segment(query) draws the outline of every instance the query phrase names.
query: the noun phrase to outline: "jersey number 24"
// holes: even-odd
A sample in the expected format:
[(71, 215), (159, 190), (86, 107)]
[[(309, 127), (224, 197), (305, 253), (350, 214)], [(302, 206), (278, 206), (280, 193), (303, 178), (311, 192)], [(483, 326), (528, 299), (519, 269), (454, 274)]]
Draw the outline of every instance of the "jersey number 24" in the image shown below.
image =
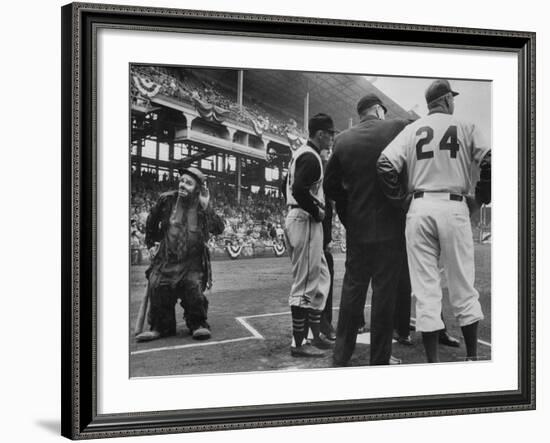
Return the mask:
[[(432, 127), (424, 126), (418, 129), (415, 136), (423, 136), (416, 142), (416, 150), (417, 160), (421, 160), (433, 158), (434, 154), (433, 150), (423, 150), (424, 146), (430, 143), (435, 135)], [(454, 159), (457, 157), (457, 153), (459, 150), (459, 144), (457, 138), (457, 127), (453, 125), (449, 126), (439, 143), (439, 150), (446, 150), (450, 151), (450, 157)]]

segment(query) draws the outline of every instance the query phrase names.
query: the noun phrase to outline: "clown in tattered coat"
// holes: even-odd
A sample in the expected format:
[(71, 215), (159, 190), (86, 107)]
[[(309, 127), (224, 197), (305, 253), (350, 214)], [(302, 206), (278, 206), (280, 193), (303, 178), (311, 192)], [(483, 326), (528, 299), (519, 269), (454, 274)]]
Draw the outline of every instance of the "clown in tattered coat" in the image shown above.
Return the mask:
[(163, 193), (149, 214), (146, 225), (146, 245), (153, 252), (151, 264), (146, 272), (150, 305), (149, 317), (150, 331), (139, 334), (136, 338), (140, 342), (176, 334), (175, 304), (179, 299), (184, 311), (184, 319), (194, 339), (210, 339), (210, 327), (207, 321), (208, 302), (204, 294), (204, 290), (211, 287), (211, 271), (209, 251), (206, 244), (210, 234), (218, 235), (224, 231), (224, 223), (209, 205), (209, 194), (203, 173), (196, 168), (181, 169), (178, 190)]

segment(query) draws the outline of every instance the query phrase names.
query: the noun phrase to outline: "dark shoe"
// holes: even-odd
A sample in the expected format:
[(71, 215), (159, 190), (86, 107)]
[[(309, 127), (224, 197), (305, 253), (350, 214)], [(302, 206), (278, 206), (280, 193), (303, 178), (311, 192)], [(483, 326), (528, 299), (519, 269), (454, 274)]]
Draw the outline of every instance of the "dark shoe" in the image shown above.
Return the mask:
[(402, 360), (393, 356), (390, 356), (389, 365), (398, 365), (402, 363)]
[(331, 341), (335, 341), (336, 339), (336, 333), (331, 324), (330, 327), (330, 328), (321, 331), (325, 338)]
[(318, 349), (307, 343), (301, 346), (297, 347), (291, 347), (291, 356), (295, 357), (318, 358), (323, 357), (326, 355)]
[(398, 336), (397, 341), (399, 344), (407, 346), (412, 346), (414, 345), (411, 339), (410, 335), (406, 336)]
[(410, 335), (403, 336), (398, 333), (398, 331), (394, 330), (393, 337), (393, 339), (399, 343), (400, 344), (407, 346), (413, 346), (413, 343), (411, 339)]
[(460, 341), (457, 339), (451, 336), (450, 336), (446, 331), (439, 334), (439, 343), (450, 347), (460, 347)]
[(155, 340), (159, 338), (160, 338), (160, 333), (157, 331), (146, 331), (136, 335), (136, 341), (139, 342), (145, 342)]
[(333, 347), (334, 343), (329, 340), (322, 335), (318, 335), (320, 336), (317, 338), (313, 338), (310, 343), (315, 347), (319, 349), (330, 349)]
[(205, 327), (200, 327), (196, 329), (195, 329), (192, 334), (193, 339), (198, 340), (205, 340), (210, 338), (211, 337), (211, 333), (209, 329)]

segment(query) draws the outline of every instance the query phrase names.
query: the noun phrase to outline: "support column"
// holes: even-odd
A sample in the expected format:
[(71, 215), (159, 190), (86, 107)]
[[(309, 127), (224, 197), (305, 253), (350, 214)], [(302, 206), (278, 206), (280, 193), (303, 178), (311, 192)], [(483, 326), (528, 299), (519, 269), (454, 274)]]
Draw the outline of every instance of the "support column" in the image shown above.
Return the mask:
[(227, 127), (226, 129), (228, 130), (229, 136), (229, 140), (230, 142), (234, 142), (234, 137), (237, 130), (233, 128)]
[(354, 118), (350, 117), (348, 123), (348, 129), (352, 127), (353, 125), (353, 119)]
[(282, 197), (281, 188), (283, 181), (283, 169), (282, 165), (279, 165), (278, 168), (278, 174), (277, 191), (276, 193), (279, 198), (281, 198)]
[(142, 154), (142, 150), (144, 142), (144, 140), (141, 136), (137, 141), (137, 150), (136, 155), (137, 153), (137, 157), (136, 166), (137, 164), (138, 177), (141, 177), (141, 170)]
[(169, 150), (168, 154), (169, 162), (171, 166), (169, 168), (169, 180), (172, 181), (174, 176), (173, 170), (174, 170), (173, 166), (174, 154), (174, 141), (170, 141), (172, 142), (169, 142)]
[(157, 135), (156, 142), (156, 158), (155, 156), (156, 162), (155, 169), (157, 178), (157, 182), (159, 178), (159, 166), (160, 150), (160, 143)]
[(236, 156), (236, 173), (237, 181), (236, 186), (237, 184), (237, 202), (240, 203), (241, 199), (241, 173), (242, 167), (241, 158), (240, 156)]
[(258, 163), (257, 168), (259, 176), (260, 174), (259, 181), (259, 194), (265, 196), (266, 178), (265, 180), (266, 170), (266, 165), (261, 163)]
[(309, 92), (307, 92), (304, 101), (304, 121), (303, 128), (306, 133), (308, 131), (309, 111)]
[(243, 99), (244, 73), (243, 69), (238, 71), (237, 92), (237, 102), (239, 106), (239, 108), (242, 112), (243, 106)]

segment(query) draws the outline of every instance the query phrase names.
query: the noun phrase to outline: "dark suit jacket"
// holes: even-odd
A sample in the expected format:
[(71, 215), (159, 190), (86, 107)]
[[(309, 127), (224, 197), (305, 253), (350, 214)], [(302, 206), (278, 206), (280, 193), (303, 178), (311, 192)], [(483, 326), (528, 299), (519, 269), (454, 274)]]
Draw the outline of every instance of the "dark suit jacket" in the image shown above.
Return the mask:
[(339, 134), (335, 139), (334, 148), (325, 172), (324, 187), (326, 196), (335, 201), (337, 214), (346, 228), (347, 243), (362, 244), (399, 239), (402, 235), (403, 214), (401, 209), (393, 207), (383, 193), (377, 178), (376, 163), (382, 151), (401, 131), (410, 122), (401, 119), (387, 120), (380, 120), (373, 116), (367, 116), (357, 125)]

